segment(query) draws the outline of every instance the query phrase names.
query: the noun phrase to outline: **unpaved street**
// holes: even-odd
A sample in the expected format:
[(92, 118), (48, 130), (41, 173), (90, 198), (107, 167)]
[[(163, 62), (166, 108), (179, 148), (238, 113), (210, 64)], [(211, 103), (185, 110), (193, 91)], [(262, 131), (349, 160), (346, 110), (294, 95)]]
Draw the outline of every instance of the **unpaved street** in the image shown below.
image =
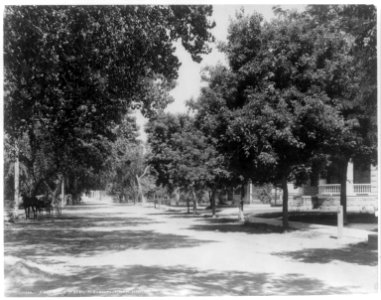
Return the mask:
[(279, 228), (263, 224), (239, 225), (229, 218), (221, 217), (214, 219), (186, 214), (172, 210), (106, 203), (99, 203), (92, 201), (79, 206), (65, 208), (61, 218), (44, 218), (40, 220), (23, 221), (15, 225), (5, 225), (5, 292), (7, 296), (181, 296), (244, 295), (333, 294), (371, 293), (377, 291), (377, 252), (369, 250), (363, 241), (347, 240), (339, 241), (324, 233), (312, 228), (295, 230), (284, 233)]

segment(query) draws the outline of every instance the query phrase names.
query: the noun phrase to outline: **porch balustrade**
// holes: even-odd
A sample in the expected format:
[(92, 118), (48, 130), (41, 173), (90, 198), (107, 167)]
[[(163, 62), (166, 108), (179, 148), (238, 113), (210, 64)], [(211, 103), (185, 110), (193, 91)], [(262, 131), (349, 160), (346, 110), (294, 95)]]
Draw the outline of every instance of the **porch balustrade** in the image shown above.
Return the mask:
[[(320, 195), (340, 195), (340, 184), (323, 184), (325, 185), (320, 185), (318, 186), (318, 190)], [(371, 192), (371, 184), (353, 184), (353, 190), (354, 194), (370, 194)]]
[(340, 184), (325, 184), (323, 185), (319, 185), (318, 188), (319, 194), (324, 195), (330, 194), (331, 195), (340, 195)]
[(371, 184), (354, 184), (353, 187), (354, 193), (357, 194), (370, 194), (371, 192)]

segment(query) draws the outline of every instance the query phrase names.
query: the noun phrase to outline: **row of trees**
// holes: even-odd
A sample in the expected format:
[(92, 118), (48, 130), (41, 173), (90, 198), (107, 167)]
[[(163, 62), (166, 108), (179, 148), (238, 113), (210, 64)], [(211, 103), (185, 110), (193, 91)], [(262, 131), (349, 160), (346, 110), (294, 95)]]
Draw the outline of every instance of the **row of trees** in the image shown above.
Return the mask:
[[(339, 164), (341, 188), (341, 201), (346, 219), (346, 184), (347, 164), (351, 158), (361, 159), (363, 163), (376, 163), (377, 150), (376, 109), (377, 102), (376, 77), (376, 10), (374, 6), (358, 5), (353, 6), (313, 5), (302, 12), (290, 11), (275, 7), (276, 19), (266, 23), (260, 14), (247, 15), (241, 10), (229, 26), (227, 43), (220, 45), (220, 50), (226, 54), (230, 67), (219, 65), (205, 69), (204, 77), (208, 84), (202, 91), (197, 101), (189, 101), (193, 116), (175, 116), (168, 114), (157, 117), (148, 125), (149, 141), (152, 152), (151, 163), (159, 175), (158, 183), (171, 188), (179, 187), (192, 191), (208, 188), (212, 190), (211, 204), (213, 208), (215, 190), (222, 185), (242, 186), (242, 199), (245, 183), (249, 180), (257, 184), (272, 183), (283, 188), (283, 226), (288, 227), (288, 196), (287, 183), (291, 181), (299, 185), (309, 180), (333, 161)], [(240, 207), (242, 215), (243, 200)]]
[[(152, 116), (169, 102), (168, 91), (174, 84), (180, 63), (175, 54), (174, 42), (179, 40), (195, 61), (200, 61), (202, 54), (209, 52), (208, 43), (213, 40), (209, 30), (215, 25), (207, 19), (212, 15), (212, 6), (6, 6), (4, 14), (4, 118), (5, 140), (5, 193), (8, 198), (14, 192), (12, 183), (15, 177), (13, 165), (21, 164), (20, 188), (22, 192), (33, 196), (39, 193), (49, 193), (55, 200), (61, 185), (65, 180), (68, 192), (78, 196), (85, 190), (91, 188), (99, 189), (101, 184), (112, 182), (112, 189), (120, 191), (119, 183), (128, 186), (129, 182), (122, 183), (115, 180), (120, 172), (139, 167), (142, 154), (133, 131), (134, 121), (125, 116), (134, 109), (140, 109), (145, 116)], [(128, 165), (128, 155), (135, 156), (136, 166)]]
[(188, 210), (189, 212), (189, 198), (192, 198), (194, 209), (196, 209), (197, 201), (199, 194), (208, 189), (212, 190), (212, 207), (214, 213), (214, 199), (216, 191), (218, 178), (222, 178), (229, 175), (223, 165), (224, 163), (223, 158), (214, 147), (210, 145), (208, 138), (203, 133), (200, 129), (195, 126), (195, 119), (187, 115), (173, 115), (168, 113), (159, 115), (150, 122), (147, 127), (148, 137), (148, 141), (150, 148), (150, 153), (148, 159), (150, 165), (156, 174), (157, 178), (156, 183), (162, 187), (166, 187), (169, 193), (178, 192), (180, 191), (187, 195)]
[[(257, 184), (270, 183), (283, 188), (284, 227), (287, 227), (287, 181), (301, 184), (323, 169), (333, 160), (339, 163), (341, 174), (341, 202), (346, 212), (346, 167), (350, 158), (360, 158), (366, 163), (376, 163), (376, 86), (376, 10), (374, 6), (358, 5), (346, 6), (314, 5), (299, 13), (274, 7), (276, 19), (266, 23), (258, 13), (248, 16), (242, 10), (230, 24), (227, 43), (218, 46), (228, 57), (229, 67), (218, 65), (206, 69), (204, 75), (207, 85), (197, 100), (188, 102), (192, 115), (158, 114), (171, 100), (167, 92), (173, 87), (179, 65), (172, 42), (180, 40), (195, 61), (200, 61), (201, 55), (209, 51), (208, 45), (213, 39), (209, 31), (215, 25), (207, 20), (212, 13), (211, 6), (9, 6), (4, 11), (4, 68), (5, 188), (6, 198), (12, 196), (15, 165), (20, 164), (21, 191), (30, 195), (48, 192), (54, 199), (64, 181), (67, 191), (77, 197), (86, 189), (106, 187), (121, 199), (131, 198), (144, 201), (143, 189), (186, 193), (196, 206), (198, 194), (209, 189), (213, 214), (217, 191), (228, 186), (241, 187), (240, 214), (242, 218), (244, 186), (249, 180)], [(149, 171), (142, 143), (137, 139), (137, 126), (130, 114), (133, 109), (139, 109), (151, 120), (147, 126), (149, 147), (148, 155)]]

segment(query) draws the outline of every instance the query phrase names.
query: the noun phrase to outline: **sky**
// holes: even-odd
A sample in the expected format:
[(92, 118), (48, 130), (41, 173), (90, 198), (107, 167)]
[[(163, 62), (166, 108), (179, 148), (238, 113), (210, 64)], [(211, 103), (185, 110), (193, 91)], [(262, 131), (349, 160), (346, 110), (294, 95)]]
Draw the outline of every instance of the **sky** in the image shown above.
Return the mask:
[[(199, 94), (201, 86), (201, 82), (200, 73), (205, 66), (210, 65), (215, 65), (219, 63), (227, 64), (224, 54), (218, 51), (216, 47), (216, 43), (212, 44), (212, 51), (209, 55), (204, 55), (201, 63), (194, 63), (189, 55), (180, 44), (177, 48), (176, 54), (179, 58), (182, 64), (179, 70), (179, 74), (178, 83), (175, 89), (171, 93), (175, 100), (176, 101), (167, 107), (166, 111), (174, 113), (181, 113), (186, 111), (185, 101), (192, 97), (196, 99)], [(270, 19), (273, 16), (271, 6), (248, 5), (244, 6), (238, 5), (215, 5), (213, 11), (212, 19), (216, 22), (216, 26), (212, 29), (212, 33), (217, 41), (227, 41), (227, 32), (230, 18), (234, 17), (236, 12), (242, 7), (243, 7), (246, 13), (251, 13), (254, 11), (261, 13), (266, 19)]]
[[(175, 101), (167, 106), (166, 112), (177, 113), (186, 113), (187, 109), (185, 103), (191, 98), (196, 99), (199, 95), (202, 83), (201, 80), (201, 72), (204, 67), (210, 65), (215, 65), (218, 63), (227, 64), (224, 54), (217, 50), (216, 45), (218, 41), (226, 42), (228, 27), (231, 19), (235, 17), (236, 12), (242, 7), (247, 14), (251, 14), (255, 11), (263, 15), (265, 20), (271, 20), (274, 16), (272, 9), (273, 5), (213, 5), (213, 14), (211, 19), (215, 21), (216, 25), (212, 30), (212, 34), (214, 35), (216, 42), (210, 45), (212, 49), (211, 53), (204, 55), (201, 63), (194, 62), (188, 52), (184, 49), (180, 43), (176, 43), (176, 54), (181, 63), (178, 73), (178, 78), (176, 87), (170, 93)], [(137, 119), (140, 129), (140, 137), (144, 142), (146, 139), (146, 135), (144, 131), (144, 125), (147, 120), (137, 111)], [(292, 9), (302, 9), (305, 5), (285, 5), (283, 6)]]

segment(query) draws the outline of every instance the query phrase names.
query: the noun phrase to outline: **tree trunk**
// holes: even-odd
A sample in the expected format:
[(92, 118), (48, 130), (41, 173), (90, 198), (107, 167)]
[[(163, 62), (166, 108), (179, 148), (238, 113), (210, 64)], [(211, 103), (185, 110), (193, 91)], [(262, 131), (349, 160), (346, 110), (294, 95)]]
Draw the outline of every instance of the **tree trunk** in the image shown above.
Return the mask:
[(174, 192), (175, 194), (176, 207), (177, 206), (179, 206), (180, 196), (180, 192), (179, 188), (176, 188)]
[(230, 200), (231, 206), (233, 206), (234, 202), (234, 191), (233, 187), (229, 187), (228, 190), (228, 203)]
[(193, 206), (193, 212), (196, 213), (197, 211), (197, 199), (194, 189), (192, 189)]
[(57, 215), (59, 215), (61, 214), (60, 205), (59, 200), (58, 202), (57, 197), (59, 190), (60, 186), (60, 182), (57, 182), (56, 185), (55, 189), (53, 190), (45, 180), (44, 183), (47, 189), (49, 194), (51, 195), (52, 201), (52, 203), (51, 201), (54, 210), (56, 211)]
[(146, 200), (144, 195), (143, 192), (140, 180), (141, 180), (141, 177), (140, 177), (136, 175), (136, 178), (138, 186), (138, 201), (140, 197), (141, 201), (141, 203), (144, 204), (146, 203)]
[(283, 228), (286, 229), (289, 227), (288, 218), (288, 190), (287, 181), (287, 177), (288, 176), (284, 175), (282, 177), (282, 183), (281, 181), (283, 192), (283, 219)]
[(212, 217), (214, 218), (216, 215), (216, 190), (217, 189), (213, 188), (210, 198), (211, 203)]
[(143, 193), (142, 185), (141, 184), (141, 180), (146, 174), (149, 169), (149, 165), (148, 167), (147, 165), (143, 172), (141, 176), (136, 175), (136, 177), (138, 188), (138, 200), (137, 198), (138, 202), (140, 197), (141, 200), (141, 203), (144, 204), (146, 203), (146, 199)]
[(73, 198), (73, 204), (79, 204), (81, 196), (78, 192), (78, 178), (75, 176), (73, 179), (72, 188), (74, 192), (71, 193), (75, 194), (75, 201)]
[(238, 206), (239, 208), (239, 213), (238, 218), (239, 222), (243, 223), (245, 222), (245, 218), (243, 210), (244, 205), (245, 189), (245, 184), (242, 184), (241, 189), (241, 196), (240, 201)]
[(66, 177), (62, 176), (61, 187), (61, 207), (63, 208), (65, 205), (64, 201), (65, 199), (65, 178)]
[(190, 207), (189, 198), (189, 194), (188, 192), (186, 196), (187, 210), (188, 215), (190, 212)]
[(339, 165), (340, 169), (340, 183), (341, 187), (340, 188), (340, 205), (343, 206), (343, 219), (345, 226), (347, 223), (347, 172), (349, 159), (343, 159), (340, 163)]
[(16, 147), (16, 159), (14, 167), (15, 168), (14, 177), (14, 213), (13, 211), (14, 219), (18, 218), (17, 217), (17, 214), (19, 206), (19, 161), (18, 150)]

